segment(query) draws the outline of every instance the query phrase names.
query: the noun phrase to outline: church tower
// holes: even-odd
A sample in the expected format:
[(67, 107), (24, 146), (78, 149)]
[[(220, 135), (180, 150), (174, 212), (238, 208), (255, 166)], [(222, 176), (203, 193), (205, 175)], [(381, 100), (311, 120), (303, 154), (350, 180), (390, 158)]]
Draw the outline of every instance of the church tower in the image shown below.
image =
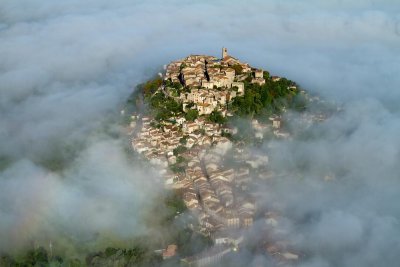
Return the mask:
[(227, 48), (223, 47), (222, 50), (222, 59), (226, 57), (227, 55), (228, 57), (228, 53)]

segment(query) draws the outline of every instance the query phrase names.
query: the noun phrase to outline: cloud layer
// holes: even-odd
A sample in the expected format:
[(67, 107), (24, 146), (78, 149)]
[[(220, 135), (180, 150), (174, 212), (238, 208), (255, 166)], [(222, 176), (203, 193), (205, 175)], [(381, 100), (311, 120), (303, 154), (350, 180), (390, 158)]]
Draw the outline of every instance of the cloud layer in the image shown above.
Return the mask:
[(345, 111), (309, 131), (313, 137), (302, 140), (276, 143), (265, 148), (273, 160), (271, 167), (278, 172), (287, 172), (286, 176), (276, 180), (264, 188), (263, 193), (267, 196), (264, 203), (269, 203), (271, 208), (282, 212), (291, 223), (280, 227), (288, 231), (288, 238), (309, 256), (303, 266), (397, 266), (400, 243), (395, 237), (400, 233), (399, 223), (400, 209), (396, 204), (400, 198), (399, 187), (399, 167), (397, 163), (400, 159), (400, 144), (397, 135), (400, 128), (400, 117), (390, 112), (374, 99), (368, 101), (354, 101), (345, 106)]
[[(294, 240), (315, 255), (307, 266), (374, 266), (383, 262), (389, 267), (398, 258), (399, 244), (393, 237), (398, 236), (399, 211), (395, 204), (399, 200), (398, 189), (399, 131), (399, 112), (397, 102), (400, 98), (399, 83), (400, 26), (399, 5), (394, 1), (279, 1), (203, 1), (196, 3), (184, 1), (62, 1), (20, 1), (4, 0), (0, 5), (0, 158), (5, 163), (0, 174), (0, 237), (16, 243), (0, 243), (0, 250), (23, 244), (40, 235), (50, 238), (63, 232), (77, 236), (90, 236), (94, 230), (129, 236), (141, 230), (139, 208), (155, 190), (142, 185), (147, 183), (137, 166), (125, 159), (121, 142), (98, 136), (104, 125), (116, 119), (116, 115), (134, 86), (154, 74), (164, 63), (191, 53), (204, 53), (218, 55), (222, 46), (226, 46), (233, 55), (254, 65), (294, 80), (304, 87), (331, 99), (344, 103), (346, 111), (315, 130), (316, 140), (291, 143), (278, 143), (275, 150), (267, 150), (274, 162), (272, 167), (294, 171), (300, 166), (307, 165), (301, 182), (293, 178), (280, 181), (272, 186), (271, 200), (284, 202), (284, 209), (290, 213), (295, 221), (311, 213), (318, 218), (293, 230)], [(70, 146), (74, 147), (73, 161), (60, 172), (49, 171), (41, 162), (64, 152)], [(326, 172), (336, 173), (336, 179), (328, 186), (319, 178)], [(127, 212), (132, 205), (134, 213)]]

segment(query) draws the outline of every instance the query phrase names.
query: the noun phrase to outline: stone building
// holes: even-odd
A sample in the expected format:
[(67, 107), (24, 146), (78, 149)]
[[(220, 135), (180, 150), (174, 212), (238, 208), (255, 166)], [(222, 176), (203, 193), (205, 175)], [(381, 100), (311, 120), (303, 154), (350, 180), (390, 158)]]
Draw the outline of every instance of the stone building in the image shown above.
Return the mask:
[(227, 48), (223, 47), (222, 50), (222, 59), (228, 56), (228, 53)]

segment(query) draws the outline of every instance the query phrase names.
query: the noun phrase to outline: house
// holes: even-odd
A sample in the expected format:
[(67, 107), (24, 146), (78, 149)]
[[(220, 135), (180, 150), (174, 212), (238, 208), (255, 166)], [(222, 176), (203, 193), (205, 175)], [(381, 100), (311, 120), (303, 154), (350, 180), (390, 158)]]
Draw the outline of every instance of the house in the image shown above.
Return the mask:
[(211, 78), (210, 76), (210, 81), (211, 81), (218, 87), (230, 87), (231, 83), (234, 80), (229, 79), (228, 77), (223, 74), (218, 74), (214, 76)]
[(143, 116), (142, 119), (142, 123), (149, 122), (150, 122), (151, 118), (147, 116)]
[(207, 136), (203, 136), (199, 139), (199, 143), (200, 145), (209, 146), (212, 144), (212, 139), (209, 137)]
[(228, 227), (233, 228), (239, 228), (240, 224), (240, 219), (235, 213), (227, 212), (223, 215), (225, 225)]
[(230, 182), (234, 179), (235, 171), (234, 169), (227, 169), (225, 170), (220, 172), (221, 177), (222, 176)]
[(243, 215), (241, 218), (241, 226), (244, 227), (249, 227), (253, 225), (253, 217), (249, 215)]
[(186, 142), (185, 146), (189, 149), (193, 147), (197, 142), (197, 138), (193, 137), (189, 137)]
[(271, 79), (273, 82), (276, 82), (281, 80), (281, 77), (277, 76), (272, 76)]
[(237, 93), (239, 96), (244, 94), (244, 83), (242, 82), (232, 82), (231, 85), (232, 88), (235, 87), (238, 89), (237, 92)]
[(288, 139), (290, 136), (291, 135), (287, 132), (285, 132), (277, 130), (273, 132), (276, 137), (285, 138), (283, 139)]
[(274, 227), (278, 226), (279, 222), (279, 214), (276, 212), (270, 211), (265, 214), (265, 221), (266, 225), (273, 227)]
[(183, 125), (186, 121), (187, 120), (183, 117), (178, 117), (177, 119), (176, 117), (176, 121), (179, 125)]
[(281, 256), (283, 260), (290, 261), (295, 261), (299, 259), (299, 255), (295, 254), (296, 253), (286, 252), (282, 252), (284, 253), (280, 253), (280, 257)]
[(185, 192), (183, 195), (183, 200), (186, 206), (190, 209), (196, 208), (198, 206), (199, 202), (196, 194), (191, 192)]
[(222, 245), (226, 244), (228, 245), (233, 244), (231, 245), (238, 246), (242, 241), (243, 243), (244, 238), (243, 234), (239, 232), (235, 231), (226, 231), (222, 230), (224, 231), (219, 231), (213, 234), (212, 237), (213, 240), (216, 245)]
[(237, 59), (229, 55), (225, 56), (221, 61), (221, 64), (227, 66), (231, 66), (233, 65), (240, 64), (240, 61)]
[(153, 155), (149, 157), (149, 160), (151, 164), (162, 167), (167, 167), (168, 165), (168, 163), (166, 159), (158, 157), (159, 156)]
[(233, 80), (235, 76), (235, 70), (231, 68), (226, 68), (224, 71), (227, 78), (233, 81)]
[(263, 78), (253, 78), (251, 82), (251, 83), (260, 85), (261, 86), (265, 84), (265, 79)]
[(272, 127), (276, 129), (280, 129), (281, 128), (282, 120), (279, 118), (273, 118), (272, 121)]
[(205, 167), (206, 167), (207, 172), (212, 172), (218, 170), (219, 167), (217, 166), (219, 165), (213, 162), (208, 162), (210, 163), (207, 163)]
[(231, 207), (233, 205), (234, 201), (234, 199), (231, 188), (224, 187), (222, 190), (218, 190), (222, 192), (219, 192), (220, 200), (221, 204), (225, 207)]
[(254, 72), (254, 77), (257, 78), (263, 78), (263, 70), (259, 69), (256, 69)]
[(209, 114), (213, 112), (214, 108), (214, 106), (210, 104), (206, 103), (202, 104), (204, 103), (198, 103), (197, 105), (197, 109), (199, 113), (199, 115)]
[(170, 131), (174, 128), (173, 125), (165, 125), (163, 128), (164, 132), (167, 133), (172, 132)]
[(190, 267), (194, 266), (199, 267), (208, 266), (216, 263), (221, 260), (222, 257), (231, 252), (231, 246), (219, 245), (215, 246), (210, 249), (195, 256), (182, 259), (181, 262), (182, 266), (190, 266)]
[(213, 89), (214, 85), (214, 83), (212, 82), (207, 81), (203, 80), (202, 83), (202, 87), (210, 89)]
[(232, 134), (236, 134), (238, 130), (237, 127), (227, 126), (221, 128), (221, 132)]
[(182, 129), (187, 133), (191, 133), (198, 129), (199, 129), (199, 127), (197, 123), (193, 122), (191, 122), (187, 123), (183, 124), (183, 125)]
[(251, 68), (248, 63), (243, 63), (241, 64), (240, 64), (242, 68), (242, 72), (244, 73), (248, 73), (251, 72)]
[(134, 148), (138, 153), (142, 153), (150, 149), (149, 148), (146, 144), (145, 144), (142, 142), (137, 143), (135, 146), (134, 144)]
[(176, 163), (176, 156), (172, 155), (173, 156), (169, 156), (168, 159), (168, 163), (171, 164), (171, 165)]
[(176, 254), (177, 249), (177, 245), (173, 244), (170, 245), (169, 244), (165, 250), (164, 250), (162, 254), (163, 260), (165, 260), (175, 256)]
[(203, 126), (206, 122), (206, 119), (203, 117), (199, 117), (201, 118), (197, 118), (195, 121), (198, 126), (199, 124), (199, 127)]
[(202, 136), (202, 134), (200, 132), (196, 131), (194, 132), (189, 134), (189, 137), (193, 137), (197, 139), (201, 138)]

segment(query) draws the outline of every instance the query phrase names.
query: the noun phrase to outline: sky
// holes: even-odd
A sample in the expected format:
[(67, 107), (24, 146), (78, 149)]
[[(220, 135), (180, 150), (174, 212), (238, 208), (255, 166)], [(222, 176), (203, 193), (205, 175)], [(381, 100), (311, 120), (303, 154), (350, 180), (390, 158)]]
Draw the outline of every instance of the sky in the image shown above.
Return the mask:
[[(305, 161), (308, 167), (301, 184), (294, 178), (277, 182), (270, 196), (276, 202), (278, 198), (296, 219), (312, 211), (321, 214), (316, 221), (300, 226), (304, 237), (294, 230), (297, 243), (317, 254), (304, 266), (373, 266), (386, 260), (385, 266), (392, 266), (398, 258), (399, 242), (392, 238), (399, 234), (400, 213), (395, 204), (400, 197), (396, 189), (399, 185), (399, 121), (400, 77), (397, 73), (400, 68), (400, 5), (395, 0), (277, 1), (180, 1), (176, 0), (154, 1), (101, 0), (97, 1), (3, 0), (0, 4), (0, 154), (0, 251), (21, 247), (43, 236), (50, 239), (64, 233), (73, 238), (104, 232), (131, 237), (143, 232), (139, 207), (145, 207), (160, 190), (147, 177), (137, 163), (129, 161), (124, 153), (124, 140), (118, 137), (117, 117), (123, 104), (135, 86), (158, 72), (164, 64), (192, 53), (219, 55), (223, 46), (235, 57), (278, 75), (287, 77), (309, 91), (341, 104), (346, 110), (315, 129), (318, 139), (297, 142), (281, 142), (265, 145), (265, 151), (274, 159), (273, 167), (294, 170)], [(319, 176), (326, 171), (339, 174), (331, 187), (319, 180)], [(69, 159), (67, 165), (55, 170), (44, 164), (54, 158)], [(357, 250), (350, 255), (346, 245)], [(129, 206), (133, 207), (128, 217), (125, 208)]]

